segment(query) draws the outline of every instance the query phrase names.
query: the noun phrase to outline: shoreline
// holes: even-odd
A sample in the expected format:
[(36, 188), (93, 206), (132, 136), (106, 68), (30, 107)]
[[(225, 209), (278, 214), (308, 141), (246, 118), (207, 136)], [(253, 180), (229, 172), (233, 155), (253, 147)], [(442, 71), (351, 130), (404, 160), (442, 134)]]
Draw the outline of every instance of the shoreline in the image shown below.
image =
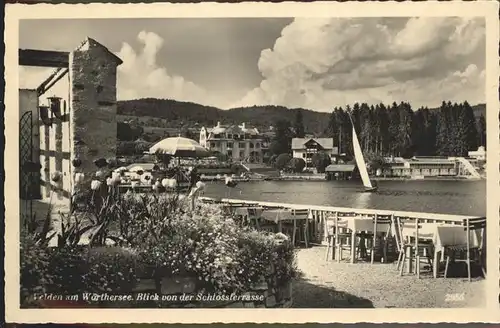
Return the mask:
[[(400, 182), (415, 181), (465, 181), (469, 182), (480, 181), (484, 181), (487, 179), (485, 177), (479, 178), (474, 178), (470, 179), (465, 177), (427, 177), (423, 179), (415, 179), (403, 177), (369, 177), (373, 181), (402, 181)], [(275, 177), (267, 179), (268, 181), (310, 181), (314, 182), (321, 181), (351, 181), (349, 180), (329, 180), (325, 177), (319, 177), (315, 176), (307, 177), (295, 177), (287, 176), (285, 177)], [(265, 181), (266, 179), (251, 179), (246, 181), (244, 179), (237, 182), (252, 182)]]

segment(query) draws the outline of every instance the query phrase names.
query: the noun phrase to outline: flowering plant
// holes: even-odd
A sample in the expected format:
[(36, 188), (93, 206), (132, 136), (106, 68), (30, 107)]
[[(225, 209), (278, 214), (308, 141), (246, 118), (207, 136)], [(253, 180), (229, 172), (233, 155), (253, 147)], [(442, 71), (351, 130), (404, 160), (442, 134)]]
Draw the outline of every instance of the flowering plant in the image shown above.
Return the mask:
[[(211, 204), (196, 204), (193, 209), (189, 197), (183, 198), (177, 193), (160, 193), (140, 194), (131, 192), (121, 195), (113, 192), (116, 180), (121, 179), (118, 175), (103, 175), (92, 179), (81, 207), (72, 209), (69, 215), (61, 218), (63, 227), (59, 247), (48, 251), (42, 246), (37, 252), (33, 252), (33, 233), (22, 251), (22, 285), (25, 291), (38, 290), (64, 294), (94, 291), (105, 292), (131, 292), (137, 281), (138, 268), (146, 268), (145, 272), (149, 278), (159, 278), (167, 276), (191, 276), (198, 280), (197, 288), (201, 291), (228, 293), (246, 291), (264, 278), (274, 277), (278, 283), (290, 280), (296, 276), (295, 255), (293, 247), (285, 235), (262, 232), (239, 226), (232, 217), (224, 212), (222, 206)], [(80, 246), (82, 235), (91, 232), (87, 246)], [(200, 183), (196, 186), (201, 190), (205, 187)], [(104, 246), (113, 241), (114, 247)], [(161, 183), (169, 187), (169, 183)]]

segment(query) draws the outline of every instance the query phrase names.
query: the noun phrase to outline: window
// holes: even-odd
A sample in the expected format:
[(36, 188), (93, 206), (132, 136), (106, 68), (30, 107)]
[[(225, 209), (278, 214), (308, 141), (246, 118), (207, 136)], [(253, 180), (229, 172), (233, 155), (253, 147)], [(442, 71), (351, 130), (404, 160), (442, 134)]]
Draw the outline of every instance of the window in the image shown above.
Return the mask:
[(211, 142), (210, 144), (210, 148), (215, 148), (216, 146), (215, 142)]
[(227, 145), (228, 148), (233, 148), (233, 143), (232, 142), (228, 142)]
[(253, 143), (249, 143), (249, 148), (253, 149), (254, 148), (254, 144)]
[(240, 159), (244, 158), (244, 151), (240, 151), (239, 156)]
[(228, 151), (227, 154), (228, 157), (231, 158), (233, 157), (233, 155), (232, 151)]
[(255, 143), (255, 148), (260, 148), (260, 143), (256, 142), (258, 143)]
[(241, 142), (239, 144), (239, 148), (245, 148), (245, 143)]

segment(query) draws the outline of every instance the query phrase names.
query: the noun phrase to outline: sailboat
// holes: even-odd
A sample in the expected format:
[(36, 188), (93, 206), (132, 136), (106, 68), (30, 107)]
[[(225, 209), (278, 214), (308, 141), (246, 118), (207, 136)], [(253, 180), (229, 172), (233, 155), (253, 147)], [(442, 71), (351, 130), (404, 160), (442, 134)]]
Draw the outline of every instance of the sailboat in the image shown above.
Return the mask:
[(349, 115), (351, 121), (352, 127), (352, 133), (353, 147), (356, 163), (361, 176), (364, 187), (366, 192), (373, 192), (377, 191), (378, 187), (379, 186), (373, 185), (369, 177), (366, 164), (360, 145), (355, 128), (353, 121), (351, 116)]

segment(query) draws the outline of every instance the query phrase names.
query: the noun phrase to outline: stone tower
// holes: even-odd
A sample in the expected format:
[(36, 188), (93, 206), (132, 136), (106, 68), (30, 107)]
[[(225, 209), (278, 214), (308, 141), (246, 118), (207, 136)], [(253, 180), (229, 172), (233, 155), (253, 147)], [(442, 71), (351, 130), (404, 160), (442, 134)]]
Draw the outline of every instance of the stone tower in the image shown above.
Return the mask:
[(82, 163), (77, 167), (73, 167), (72, 178), (76, 172), (84, 173), (90, 179), (92, 173), (97, 170), (94, 161), (101, 158), (116, 158), (117, 123), (116, 85), (117, 77), (117, 67), (123, 62), (105, 47), (91, 38), (87, 38), (82, 45), (69, 55), (70, 93), (70, 136), (71, 156), (72, 161), (77, 159)]

